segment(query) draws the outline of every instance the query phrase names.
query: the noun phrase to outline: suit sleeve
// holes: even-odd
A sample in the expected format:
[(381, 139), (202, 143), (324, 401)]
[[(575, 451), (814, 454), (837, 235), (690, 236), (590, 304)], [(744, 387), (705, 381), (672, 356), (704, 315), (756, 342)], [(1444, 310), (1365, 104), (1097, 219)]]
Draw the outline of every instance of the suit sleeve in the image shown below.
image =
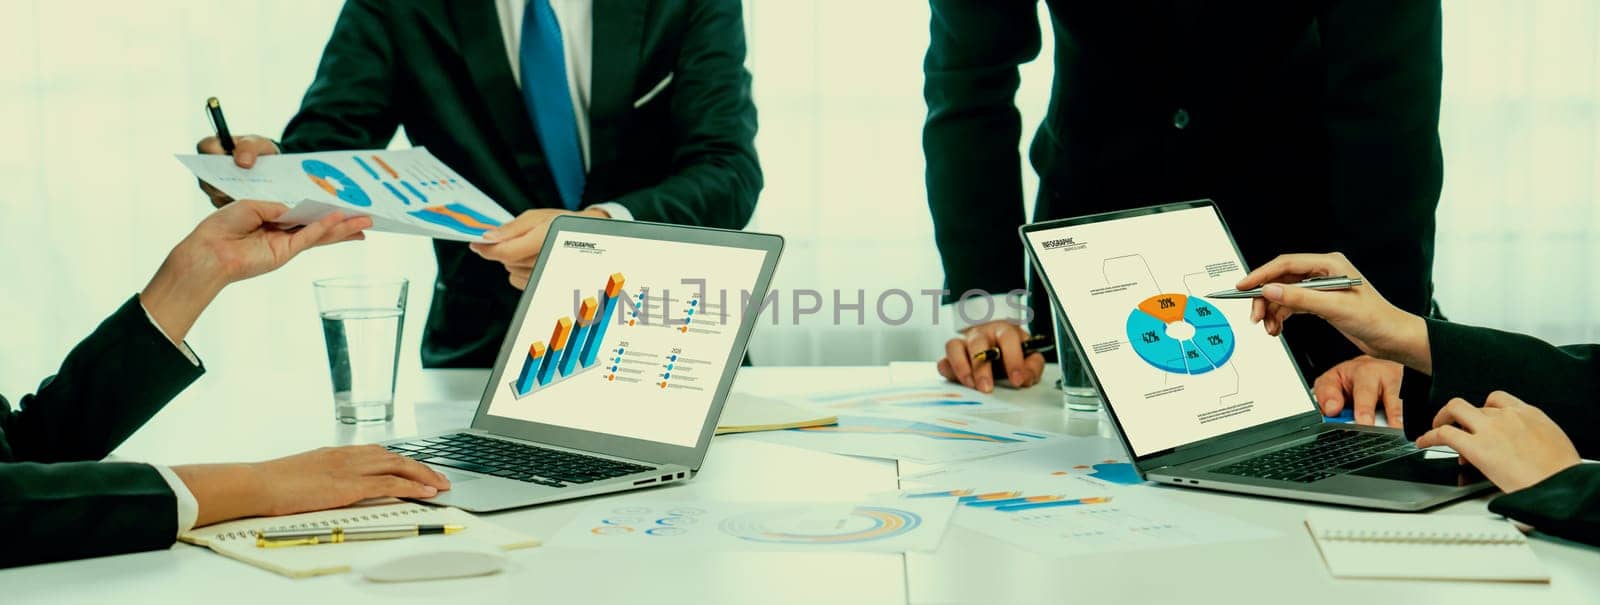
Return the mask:
[(962, 292), (975, 289), (997, 294), (1025, 287), (1023, 249), (1018, 245), (1016, 229), (1025, 222), (1019, 150), (1021, 119), (1014, 100), (1020, 81), (1018, 66), (1038, 56), (1041, 44), (1036, 0), (931, 0), (930, 42), (924, 61), (924, 95), (928, 110), (922, 138), (926, 164), (925, 181), (935, 236), (945, 274), (946, 302), (957, 300)]
[(0, 568), (159, 549), (171, 546), (177, 533), (176, 495), (153, 466), (131, 463), (81, 462), (44, 464), (29, 462), (0, 462), (0, 531), (6, 536), (5, 547), (0, 549)]
[(0, 552), (0, 567), (5, 567), (163, 548), (173, 543), (178, 524), (176, 495), (157, 469), (144, 464), (98, 462), (204, 372), (151, 323), (135, 297), (129, 300), (68, 354), (56, 375), (44, 382), (37, 393), (23, 397), (16, 412), (0, 397), (0, 534), (8, 538)]
[(707, 0), (696, 3), (690, 14), (681, 51), (674, 67), (674, 88), (670, 108), (676, 147), (672, 157), (673, 173), (654, 186), (626, 193), (613, 201), (627, 208), (635, 219), (736, 229), (744, 227), (751, 217), (764, 182), (753, 143), (757, 128), (756, 110), (751, 95), (751, 76), (744, 66), (746, 47), (740, 0)]
[(135, 295), (70, 352), (54, 376), (45, 380), (35, 394), (24, 396), (16, 413), (0, 405), (0, 429), (8, 459), (35, 462), (93, 461), (106, 456), (204, 372), (190, 361), (148, 320)]
[(1600, 395), (1600, 345), (1555, 346), (1534, 337), (1431, 320), (1427, 324), (1433, 370), (1431, 377), (1409, 371), (1402, 383), (1407, 415), (1406, 432), (1413, 440), (1427, 430), (1441, 407), (1456, 396), (1480, 406), (1490, 393), (1501, 389), (1541, 409), (1570, 436), (1582, 457), (1600, 458)]
[(1600, 547), (1600, 464), (1586, 463), (1568, 468), (1533, 486), (1495, 499), (1488, 505), (1491, 511), (1533, 526), (1540, 531), (1552, 535)]
[(300, 108), (285, 130), (280, 146), (285, 154), (342, 149), (386, 148), (397, 132), (399, 121), (391, 105), (395, 56), (385, 21), (387, 7), (384, 2), (373, 0), (349, 0), (343, 8), (324, 51), (313, 82), (305, 94)]
[(1396, 305), (1417, 315), (1428, 315), (1432, 296), (1431, 274), (1436, 210), (1442, 183), (1443, 162), (1438, 127), (1442, 72), (1441, 3), (1437, 0), (1326, 0), (1317, 20), (1319, 39), (1327, 61), (1322, 111), (1327, 140), (1327, 179), (1333, 216), (1317, 220), (1333, 230), (1333, 240), (1356, 266), (1372, 269), (1365, 274)]

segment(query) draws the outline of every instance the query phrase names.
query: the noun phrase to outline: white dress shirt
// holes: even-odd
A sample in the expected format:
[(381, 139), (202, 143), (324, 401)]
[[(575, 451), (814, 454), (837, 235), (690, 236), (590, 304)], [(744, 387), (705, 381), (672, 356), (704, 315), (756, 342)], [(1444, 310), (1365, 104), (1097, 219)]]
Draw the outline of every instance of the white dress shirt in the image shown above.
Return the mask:
[[(193, 528), (198, 516), (198, 503), (192, 492), (170, 467), (151, 464), (174, 492), (177, 502), (177, 532), (179, 536)], [(193, 364), (199, 366), (199, 360), (185, 342), (174, 341), (168, 336), (141, 302), (140, 304), (152, 326), (176, 346), (181, 353)]]
[[(576, 123), (585, 170), (590, 168), (590, 126), (589, 117), (593, 51), (593, 0), (497, 0), (496, 4), (513, 77), (520, 88), (522, 83), (520, 69), (520, 38), (524, 16), (529, 2), (548, 2), (553, 10), (562, 33), (569, 93)], [(593, 205), (617, 219), (632, 220), (631, 212), (621, 205), (612, 201)]]

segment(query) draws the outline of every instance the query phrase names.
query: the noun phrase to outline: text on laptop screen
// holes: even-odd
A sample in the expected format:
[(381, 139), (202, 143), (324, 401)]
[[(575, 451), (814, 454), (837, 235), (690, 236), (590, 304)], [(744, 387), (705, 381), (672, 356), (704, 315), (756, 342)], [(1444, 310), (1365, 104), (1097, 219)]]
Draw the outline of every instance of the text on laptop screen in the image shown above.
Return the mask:
[(549, 257), (528, 304), (514, 344), (487, 411), (489, 415), (689, 447), (696, 445), (736, 338), (750, 289), (756, 284), (766, 253), (760, 250), (563, 231), (543, 253)]
[(1303, 381), (1281, 342), (1250, 321), (1251, 300), (1205, 300), (1204, 294), (1230, 289), (1247, 273), (1216, 212), (1208, 206), (1027, 232), (1027, 240), (1067, 318), (1135, 456), (1141, 456), (1311, 411), (1314, 407)]

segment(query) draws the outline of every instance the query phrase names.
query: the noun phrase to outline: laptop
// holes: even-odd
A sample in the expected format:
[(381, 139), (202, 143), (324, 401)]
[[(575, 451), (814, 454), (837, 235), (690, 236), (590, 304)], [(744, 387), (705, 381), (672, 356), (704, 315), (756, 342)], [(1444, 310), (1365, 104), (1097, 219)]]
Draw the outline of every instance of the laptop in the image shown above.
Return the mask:
[(692, 479), (702, 464), (753, 327), (766, 294), (784, 242), (780, 236), (700, 228), (566, 216), (554, 219), (469, 428), (383, 444), (386, 448), (436, 468), (451, 480), (453, 488), (425, 501), (483, 512), (662, 485)]
[(1461, 498), (1490, 487), (1479, 473), (1450, 456), (1418, 450), (1399, 429), (1325, 422), (1287, 344), (1250, 322), (1251, 300), (1209, 300), (1203, 294), (1232, 288), (1248, 270), (1218, 208), (1209, 199), (1025, 225), (1019, 232), (1074, 345), (1079, 350), (1111, 421), (1142, 478), (1166, 484), (1381, 509), (1413, 511)]

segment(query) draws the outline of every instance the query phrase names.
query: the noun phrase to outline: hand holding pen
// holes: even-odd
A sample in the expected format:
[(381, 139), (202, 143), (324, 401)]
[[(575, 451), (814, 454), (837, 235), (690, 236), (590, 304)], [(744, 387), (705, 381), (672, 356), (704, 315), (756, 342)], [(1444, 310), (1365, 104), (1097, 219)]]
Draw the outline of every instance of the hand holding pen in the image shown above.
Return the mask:
[[(252, 168), (259, 156), (280, 154), (277, 145), (267, 138), (255, 135), (233, 136), (229, 128), (219, 100), (214, 96), (205, 101), (204, 112), (216, 135), (202, 139), (196, 145), (197, 153), (213, 155), (232, 155), (235, 165), (243, 168)], [(232, 198), (204, 181), (199, 181), (202, 191), (208, 195), (214, 207), (220, 208), (225, 205), (232, 202)]]
[(962, 330), (961, 335), (946, 342), (945, 356), (937, 363), (938, 372), (946, 379), (985, 393), (993, 392), (997, 380), (1006, 379), (1016, 388), (1030, 387), (1042, 378), (1045, 358), (1036, 351), (1024, 354), (1023, 343), (1031, 338), (1019, 324), (1004, 320), (994, 320), (985, 323), (974, 325)]
[[(1399, 362), (1419, 370), (1431, 371), (1426, 322), (1422, 318), (1395, 307), (1370, 285), (1343, 254), (1293, 254), (1280, 256), (1250, 273), (1235, 286), (1241, 291), (1259, 288), (1261, 297), (1253, 300), (1251, 321), (1263, 323), (1269, 334), (1280, 335), (1285, 320), (1292, 315), (1306, 313), (1317, 315), (1327, 321), (1365, 353), (1374, 357)], [(1309, 279), (1346, 275), (1344, 287), (1330, 290), (1306, 288), (1299, 285)]]

